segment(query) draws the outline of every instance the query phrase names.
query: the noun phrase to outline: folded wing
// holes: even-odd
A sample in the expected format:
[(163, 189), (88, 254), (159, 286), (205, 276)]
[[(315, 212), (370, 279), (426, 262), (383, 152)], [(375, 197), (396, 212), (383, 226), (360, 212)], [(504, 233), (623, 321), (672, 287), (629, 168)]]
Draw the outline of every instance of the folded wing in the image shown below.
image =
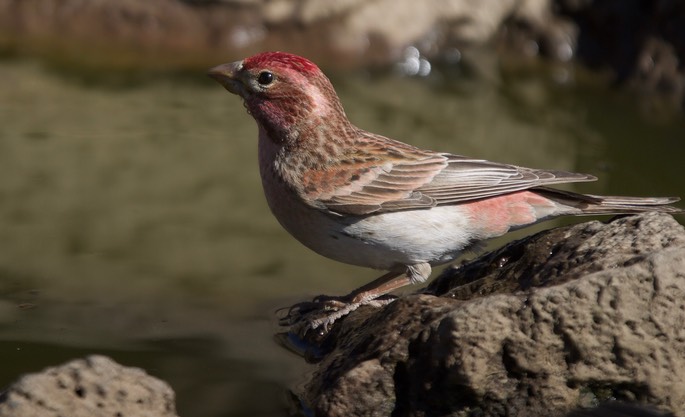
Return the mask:
[(358, 153), (350, 161), (343, 161), (322, 171), (308, 172), (305, 176), (320, 186), (308, 189), (304, 199), (314, 206), (333, 213), (359, 215), (411, 209), (427, 208), (439, 205), (456, 204), (519, 191), (535, 187), (559, 183), (593, 181), (597, 179), (590, 175), (560, 171), (532, 169), (449, 154), (425, 151), (401, 143), (401, 149), (393, 148), (391, 152), (381, 149), (381, 157), (360, 157)]

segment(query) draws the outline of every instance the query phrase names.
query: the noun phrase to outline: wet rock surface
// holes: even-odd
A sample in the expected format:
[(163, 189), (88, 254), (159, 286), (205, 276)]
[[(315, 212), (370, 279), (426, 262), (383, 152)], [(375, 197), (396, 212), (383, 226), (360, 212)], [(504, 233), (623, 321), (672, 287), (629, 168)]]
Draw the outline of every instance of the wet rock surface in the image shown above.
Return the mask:
[(337, 416), (350, 415), (555, 416), (614, 400), (645, 405), (685, 417), (685, 335), (682, 324), (685, 320), (685, 229), (670, 216), (654, 213), (615, 219), (607, 223), (592, 222), (546, 231), (510, 244), (500, 250), (443, 273), (421, 294), (404, 296), (382, 309), (363, 307), (336, 323), (330, 333), (318, 340), (310, 340), (310, 351), (318, 362), (316, 371), (298, 396), (316, 415)]
[(147, 374), (141, 369), (122, 366), (107, 357), (94, 355), (83, 359), (78, 359), (57, 367), (46, 369), (38, 373), (25, 375), (0, 394), (0, 416), (7, 417), (55, 417), (59, 416), (80, 417), (116, 416), (175, 417), (175, 394), (168, 384)]

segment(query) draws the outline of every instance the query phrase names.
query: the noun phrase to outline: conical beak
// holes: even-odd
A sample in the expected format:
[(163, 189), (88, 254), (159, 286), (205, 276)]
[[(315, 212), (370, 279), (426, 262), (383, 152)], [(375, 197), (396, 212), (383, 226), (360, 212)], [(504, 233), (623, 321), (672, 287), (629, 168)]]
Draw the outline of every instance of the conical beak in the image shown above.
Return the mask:
[(208, 72), (208, 76), (214, 79), (222, 85), (228, 91), (235, 94), (240, 94), (240, 90), (242, 89), (242, 82), (236, 77), (242, 66), (242, 60), (230, 63), (222, 64), (212, 68)]

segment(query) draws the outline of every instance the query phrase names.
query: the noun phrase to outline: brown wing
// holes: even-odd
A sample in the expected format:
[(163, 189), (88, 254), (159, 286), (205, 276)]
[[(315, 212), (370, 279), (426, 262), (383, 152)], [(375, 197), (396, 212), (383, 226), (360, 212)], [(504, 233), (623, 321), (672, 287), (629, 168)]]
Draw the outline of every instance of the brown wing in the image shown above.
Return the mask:
[(538, 170), (447, 154), (421, 150), (399, 142), (391, 141), (394, 146), (387, 148), (388, 139), (375, 137), (387, 145), (384, 149), (373, 145), (362, 153), (358, 151), (349, 159), (339, 162), (323, 171), (308, 171), (304, 177), (305, 185), (316, 183), (317, 187), (305, 187), (305, 199), (314, 206), (334, 213), (358, 215), (402, 210), (427, 208), (439, 205), (460, 203), (556, 183), (587, 181), (596, 180), (593, 176), (560, 171)]
[(595, 181), (596, 177), (590, 175), (563, 171), (534, 169), (476, 159), (456, 155), (442, 154), (448, 158), (448, 166), (435, 176), (432, 181), (415, 190), (437, 199), (438, 204), (453, 204), (490, 197), (550, 184), (576, 182)]

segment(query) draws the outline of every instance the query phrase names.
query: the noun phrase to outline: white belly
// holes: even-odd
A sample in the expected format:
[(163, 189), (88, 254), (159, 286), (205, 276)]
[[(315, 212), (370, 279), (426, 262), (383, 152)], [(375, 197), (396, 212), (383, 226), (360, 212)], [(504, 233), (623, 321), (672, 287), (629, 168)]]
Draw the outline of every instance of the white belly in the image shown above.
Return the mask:
[(393, 270), (403, 266), (424, 263), (436, 265), (454, 260), (468, 244), (473, 234), (469, 227), (469, 220), (466, 213), (457, 206), (442, 206), (429, 209), (384, 213), (376, 215), (343, 217), (329, 214), (307, 206), (299, 200), (280, 183), (264, 179), (263, 184), (267, 201), (272, 212), (284, 228), (299, 241), (317, 253), (340, 262), (383, 270)]

